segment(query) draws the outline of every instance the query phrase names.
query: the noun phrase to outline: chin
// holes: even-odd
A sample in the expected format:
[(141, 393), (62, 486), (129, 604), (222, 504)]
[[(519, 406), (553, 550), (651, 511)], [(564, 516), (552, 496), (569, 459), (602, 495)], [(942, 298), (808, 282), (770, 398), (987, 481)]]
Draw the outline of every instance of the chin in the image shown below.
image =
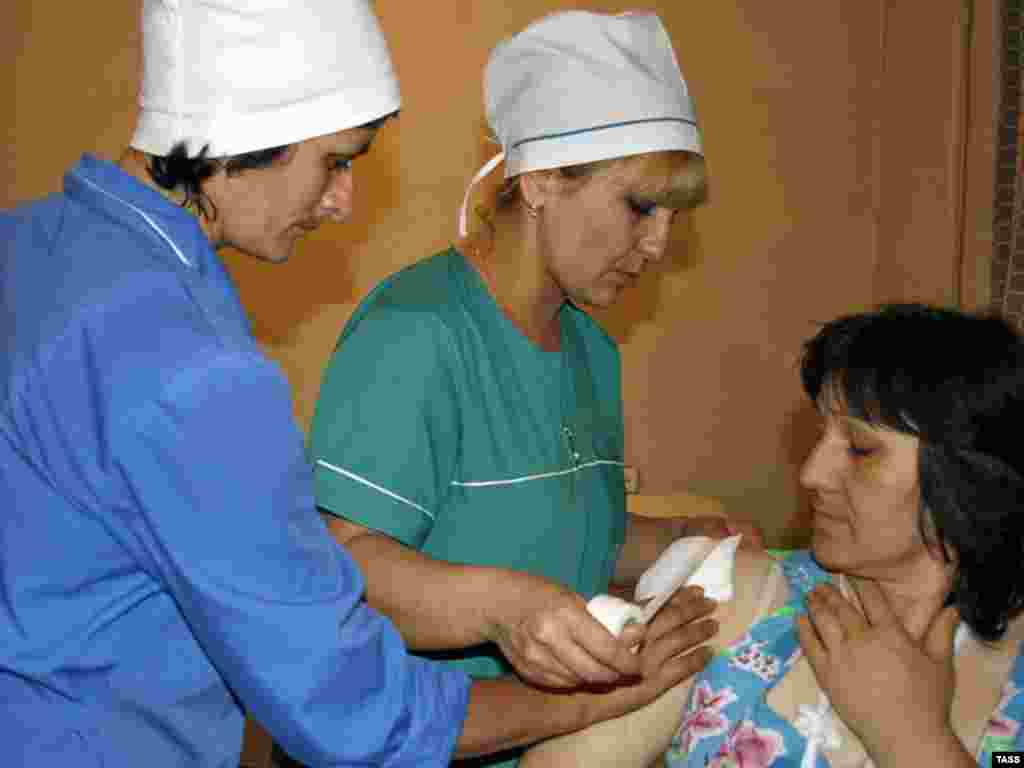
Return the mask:
[(257, 249), (253, 255), (263, 261), (276, 264), (287, 262), (293, 254), (296, 244), (295, 240), (287, 242), (271, 244), (269, 247)]
[(580, 301), (574, 300), (574, 303), (581, 303), (587, 306), (599, 309), (608, 309), (616, 303), (619, 297), (619, 291), (615, 289), (603, 290), (590, 291), (583, 295)]
[(812, 535), (810, 550), (818, 564), (826, 570), (832, 572), (843, 570), (847, 560), (843, 556), (843, 543), (830, 536), (824, 535), (817, 531)]

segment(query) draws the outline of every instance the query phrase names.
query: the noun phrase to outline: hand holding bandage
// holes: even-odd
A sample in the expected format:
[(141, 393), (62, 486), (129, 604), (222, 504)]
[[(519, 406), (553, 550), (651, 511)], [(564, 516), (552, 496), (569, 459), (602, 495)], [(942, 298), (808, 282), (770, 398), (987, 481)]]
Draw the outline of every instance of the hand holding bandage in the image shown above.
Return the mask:
[(742, 534), (720, 541), (703, 537), (685, 537), (674, 542), (642, 576), (636, 585), (635, 596), (636, 601), (650, 600), (643, 606), (609, 595), (596, 595), (587, 605), (588, 611), (614, 635), (619, 636), (630, 623), (647, 624), (682, 586), (702, 586), (706, 598), (720, 603), (733, 597), (733, 572), (736, 551), (742, 539)]
[[(638, 600), (652, 599), (643, 607), (609, 595), (598, 595), (587, 605), (579, 595), (539, 577), (510, 572), (507, 577), (518, 585), (507, 590), (514, 599), (509, 605), (492, 605), (493, 614), (502, 618), (492, 621), (488, 638), (497, 644), (522, 678), (540, 686), (568, 688), (584, 685), (608, 685), (655, 673), (669, 659), (692, 650), (715, 634), (718, 625), (705, 618), (714, 610), (716, 602), (732, 597), (732, 564), (741, 536), (722, 541), (701, 537), (689, 537), (675, 542), (643, 575), (634, 592)], [(711, 652), (701, 648), (691, 661), (702, 666)], [(643, 654), (629, 652), (642, 646)], [(696, 588), (679, 592), (687, 584)]]

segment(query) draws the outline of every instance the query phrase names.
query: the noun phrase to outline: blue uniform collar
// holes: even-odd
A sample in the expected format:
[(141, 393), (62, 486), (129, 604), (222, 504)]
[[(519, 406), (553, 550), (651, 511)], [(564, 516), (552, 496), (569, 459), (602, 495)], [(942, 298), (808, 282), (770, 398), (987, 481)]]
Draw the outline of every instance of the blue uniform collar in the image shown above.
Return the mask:
[(203, 274), (216, 257), (210, 243), (193, 214), (170, 201), (157, 191), (128, 174), (115, 164), (85, 153), (77, 165), (65, 173), (64, 190), (68, 196), (91, 208), (100, 209), (132, 229), (144, 232), (160, 241), (167, 255), (180, 266)]

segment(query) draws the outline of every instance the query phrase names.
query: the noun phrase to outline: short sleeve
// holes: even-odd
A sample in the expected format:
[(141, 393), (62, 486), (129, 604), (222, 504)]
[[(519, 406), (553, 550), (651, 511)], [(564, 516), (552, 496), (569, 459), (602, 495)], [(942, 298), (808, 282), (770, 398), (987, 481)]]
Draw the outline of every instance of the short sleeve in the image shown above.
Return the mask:
[(310, 431), (309, 453), (314, 469), (316, 503), (321, 509), (384, 533), (417, 549), (425, 540), (449, 491), (460, 448), (461, 431), (453, 365), (453, 346), (441, 319), (424, 312), (377, 305), (348, 326), (325, 372)]
[(195, 637), (227, 685), (288, 751), (305, 762), (318, 765), (447, 765), (460, 729), (468, 701), (468, 681), (462, 674), (410, 656), (391, 623), (364, 603), (362, 578), (348, 554), (331, 539), (313, 504), (311, 477), (300, 432), (292, 420), (287, 383), (275, 365), (254, 355), (214, 351), (173, 376), (157, 399), (140, 408), (115, 431), (119, 473), (135, 514), (125, 514), (134, 546), (172, 594)]

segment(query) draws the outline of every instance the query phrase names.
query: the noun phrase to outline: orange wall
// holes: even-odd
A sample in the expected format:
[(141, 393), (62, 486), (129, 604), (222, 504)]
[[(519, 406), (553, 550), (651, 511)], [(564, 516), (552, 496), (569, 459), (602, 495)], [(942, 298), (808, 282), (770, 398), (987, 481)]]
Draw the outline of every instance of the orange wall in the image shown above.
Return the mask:
[[(642, 6), (660, 12), (675, 43), (702, 121), (712, 182), (711, 202), (677, 227), (671, 259), (600, 318), (622, 343), (628, 459), (641, 468), (644, 493), (690, 490), (720, 497), (732, 513), (761, 520), (777, 544), (798, 540), (802, 523), (795, 473), (812, 440), (813, 418), (799, 391), (795, 368), (801, 343), (822, 320), (887, 299), (914, 298), (954, 304), (964, 255), (961, 233), (965, 146), (966, 63), (960, 1), (934, 0), (923, 15), (913, 5), (860, 0), (793, 3), (787, 12), (762, 0), (640, 3), (460, 0), (378, 0), (376, 6), (392, 48), (405, 100), (401, 118), (382, 129), (372, 154), (356, 163), (357, 211), (350, 224), (327, 226), (304, 243), (288, 266), (268, 266), (227, 255), (262, 342), (283, 365), (295, 390), (297, 418), (305, 424), (311, 414), (322, 368), (355, 301), (389, 272), (440, 249), (451, 239), (464, 184), (493, 150), (482, 141), (481, 70), (492, 45), (546, 11), (574, 6), (613, 11)], [(115, 158), (131, 133), (136, 88), (138, 0), (107, 0), (100, 14), (96, 5), (15, 1), (6, 5), (0, 40), (2, 71), (14, 74), (3, 95), (7, 105), (4, 205), (58, 188), (60, 173), (85, 149)], [(972, 162), (981, 167), (990, 160), (983, 146)]]

